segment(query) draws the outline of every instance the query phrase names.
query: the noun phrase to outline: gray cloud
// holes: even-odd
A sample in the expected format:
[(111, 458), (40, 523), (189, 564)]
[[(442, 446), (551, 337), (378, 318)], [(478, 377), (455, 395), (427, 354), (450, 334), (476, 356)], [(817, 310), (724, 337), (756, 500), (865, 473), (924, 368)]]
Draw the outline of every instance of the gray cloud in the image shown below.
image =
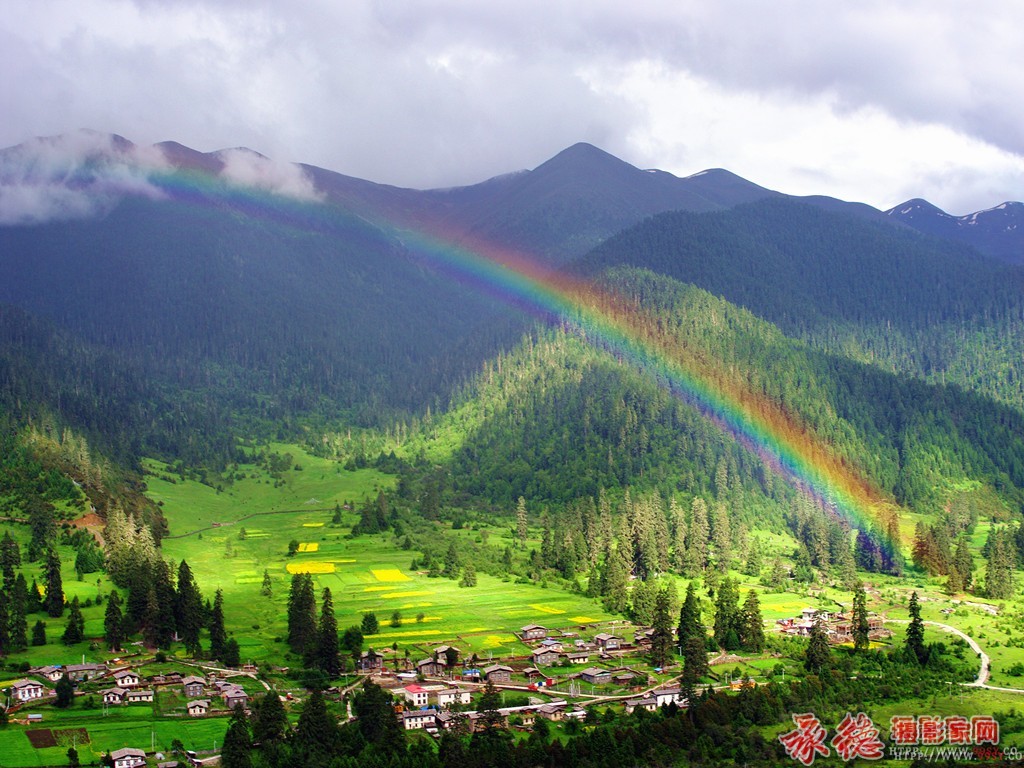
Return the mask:
[[(741, 121), (717, 122), (709, 106), (690, 105), (709, 120), (686, 125), (692, 135), (655, 134), (651, 116), (665, 107), (645, 101), (646, 88), (622, 89), (623, 74), (649, 63), (666, 74), (698, 80), (720, 100), (793, 109), (793, 120), (807, 120), (806, 104), (827, 105), (828, 116), (856, 123), (868, 112), (883, 115), (894, 132), (940, 127), (949, 135), (1002, 150), (1016, 164), (1024, 157), (1024, 101), (1016, 97), (1015, 63), (1024, 55), (1024, 7), (933, 0), (795, 3), (658, 0), (629, 5), (608, 0), (524, 1), (500, 4), (445, 0), (408, 3), (242, 0), (90, 0), (38, 3), (16, 0), (0, 22), (0, 59), (11, 76), (0, 85), (0, 146), (84, 126), (123, 134), (142, 144), (170, 138), (205, 151), (244, 144), (280, 160), (307, 162), (378, 181), (420, 187), (466, 183), (535, 164), (575, 141), (590, 141), (638, 165), (665, 165), (665, 157), (682, 158), (689, 166), (668, 168), (680, 174), (729, 163), (730, 146), (737, 157), (778, 154), (780, 147), (758, 128), (763, 116), (755, 109)], [(847, 142), (833, 158), (820, 154), (822, 177), (839, 179), (878, 160), (869, 146)], [(906, 166), (907, 184), (922, 183), (914, 194), (944, 193), (923, 186), (951, 176), (946, 156), (927, 168), (927, 146)], [(805, 157), (782, 157), (754, 181), (783, 190), (799, 180)], [(1017, 169), (988, 185), (972, 186), (976, 208), (1020, 178)], [(880, 204), (886, 192), (876, 184), (853, 196)], [(964, 175), (974, 159), (963, 154)]]

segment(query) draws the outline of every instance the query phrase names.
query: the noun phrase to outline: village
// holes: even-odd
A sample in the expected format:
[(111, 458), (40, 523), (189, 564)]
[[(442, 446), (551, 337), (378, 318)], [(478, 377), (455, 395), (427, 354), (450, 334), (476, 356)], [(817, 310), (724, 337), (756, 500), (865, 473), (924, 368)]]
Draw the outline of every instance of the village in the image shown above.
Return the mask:
[[(467, 659), (458, 647), (443, 643), (432, 648), (429, 656), (415, 661), (400, 657), (390, 649), (362, 651), (358, 659), (356, 681), (326, 689), (327, 697), (343, 702), (368, 679), (391, 694), (396, 717), (404, 730), (437, 734), (459, 727), (471, 733), (481, 726), (482, 713), (472, 707), (487, 685), (516, 702), (496, 710), (506, 728), (531, 730), (539, 717), (554, 723), (588, 718), (588, 707), (620, 705), (626, 714), (671, 706), (685, 709), (690, 703), (677, 683), (680, 669), (651, 669), (648, 662), (652, 629), (617, 621), (605, 626), (588, 625), (558, 628), (528, 623), (515, 634), (525, 652), (485, 664), (474, 654)], [(74, 697), (95, 696), (104, 708), (154, 704), (158, 695), (177, 704), (173, 716), (190, 718), (227, 717), (239, 706), (247, 712), (256, 690), (272, 690), (251, 664), (238, 670), (214, 670), (197, 667), (193, 672), (167, 669), (174, 663), (160, 665), (161, 671), (145, 675), (144, 664), (83, 663), (41, 666), (28, 670), (28, 676), (9, 684), (11, 721), (31, 725), (43, 722), (43, 713), (29, 710), (55, 699), (55, 687), (65, 675), (74, 686)], [(782, 636), (807, 636), (814, 623), (820, 623), (832, 645), (852, 642), (851, 615), (805, 607), (799, 616), (775, 621), (775, 631)], [(109, 753), (116, 768), (138, 768), (146, 763), (147, 751), (128, 745)], [(742, 678), (710, 672), (711, 688), (737, 690), (757, 684), (748, 676)], [(874, 613), (868, 619), (871, 640), (883, 640), (892, 634)], [(184, 758), (194, 766), (216, 761), (216, 755), (188, 753)], [(740, 657), (723, 653), (709, 657), (710, 667), (738, 662)], [(177, 760), (158, 761), (160, 768), (175, 768)], [(299, 700), (290, 693), (280, 698), (289, 705)], [(345, 717), (352, 719), (350, 703)]]

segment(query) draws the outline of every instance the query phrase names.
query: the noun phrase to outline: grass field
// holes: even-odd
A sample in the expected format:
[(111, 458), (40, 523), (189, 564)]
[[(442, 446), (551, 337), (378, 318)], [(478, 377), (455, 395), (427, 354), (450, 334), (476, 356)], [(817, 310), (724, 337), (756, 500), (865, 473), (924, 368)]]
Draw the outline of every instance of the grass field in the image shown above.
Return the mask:
[[(366, 639), (367, 646), (386, 649), (397, 643), (402, 658), (407, 647), (413, 658), (427, 655), (434, 644), (451, 643), (482, 658), (525, 652), (512, 633), (529, 622), (559, 627), (610, 620), (598, 603), (585, 597), (531, 584), (517, 584), (480, 573), (477, 588), (460, 588), (454, 581), (408, 570), (416, 551), (402, 551), (390, 535), (348, 538), (356, 514), (346, 511), (341, 525), (331, 524), (334, 505), (366, 498), (392, 483), (394, 478), (372, 470), (338, 471), (336, 463), (310, 456), (294, 446), (278, 446), (276, 450), (291, 452), (304, 470), (286, 472), (283, 486), (253, 467), (241, 468), (246, 477), (222, 492), (192, 481), (167, 482), (166, 468), (149, 463), (158, 476), (148, 477), (150, 497), (160, 502), (171, 532), (163, 544), (165, 556), (175, 561), (186, 558), (205, 596), (223, 589), (228, 627), (238, 641), (243, 659), (287, 664), (285, 645), (274, 640), (286, 634), (286, 601), (292, 573), (311, 573), (318, 591), (330, 587), (340, 628), (360, 624), (364, 613), (376, 612), (381, 632)], [(273, 582), (273, 596), (267, 599), (258, 594), (264, 568)], [(288, 541), (298, 541), (298, 554), (287, 557)], [(393, 612), (401, 613), (401, 626), (390, 627)], [(238, 522), (245, 514), (280, 511), (276, 514), (264, 514)]]

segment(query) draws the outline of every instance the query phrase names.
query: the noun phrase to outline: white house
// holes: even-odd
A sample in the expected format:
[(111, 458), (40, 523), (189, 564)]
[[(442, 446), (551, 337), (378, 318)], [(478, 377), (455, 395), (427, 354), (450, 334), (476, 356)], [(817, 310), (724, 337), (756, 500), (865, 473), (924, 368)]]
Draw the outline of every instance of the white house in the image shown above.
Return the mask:
[(154, 702), (154, 693), (152, 689), (137, 689), (135, 690), (129, 690), (125, 697), (128, 703)]
[(403, 694), (405, 699), (413, 706), (418, 708), (427, 706), (429, 699), (429, 691), (416, 684), (411, 684), (403, 688)]
[(452, 706), (454, 704), (468, 704), (472, 701), (470, 691), (457, 688), (449, 688), (437, 691), (437, 702), (439, 707), (444, 708)]
[(109, 753), (113, 762), (113, 768), (139, 768), (145, 765), (145, 753), (143, 750), (131, 748), (123, 748)]
[(683, 694), (682, 688), (664, 688), (655, 690), (650, 694), (655, 698), (658, 707), (665, 706), (671, 703), (675, 703), (678, 707), (684, 707), (688, 706), (688, 700)]
[(140, 679), (139, 675), (131, 670), (126, 669), (114, 673), (113, 677), (116, 683), (117, 687), (124, 688), (130, 688), (138, 686), (140, 683)]
[(35, 681), (26, 679), (20, 679), (11, 684), (11, 689), (13, 697), (19, 701), (28, 701), (41, 698), (44, 696), (45, 689), (43, 685)]
[(187, 711), (190, 716), (201, 716), (207, 714), (209, 707), (209, 700), (194, 700), (187, 703)]
[(106, 689), (101, 692), (104, 704), (114, 704), (119, 705), (124, 703), (128, 690), (118, 687), (113, 687), (115, 688)]
[(422, 710), (406, 711), (401, 714), (403, 725), (405, 730), (423, 729), (429, 727), (435, 727), (437, 710)]

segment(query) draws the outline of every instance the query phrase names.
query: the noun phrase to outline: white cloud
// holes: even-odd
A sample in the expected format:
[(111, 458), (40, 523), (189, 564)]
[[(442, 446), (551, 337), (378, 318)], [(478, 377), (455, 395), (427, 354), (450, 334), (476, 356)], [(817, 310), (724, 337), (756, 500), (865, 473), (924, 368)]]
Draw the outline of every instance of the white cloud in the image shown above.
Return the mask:
[(37, 138), (0, 153), (0, 224), (33, 224), (53, 220), (83, 218), (104, 213), (125, 195), (141, 195), (159, 199), (163, 193), (149, 181), (148, 174), (167, 165), (162, 154), (156, 148), (140, 148), (126, 141), (116, 141), (112, 136), (88, 131), (79, 131), (50, 138)]
[(245, 148), (218, 151), (218, 156), (224, 164), (220, 175), (225, 179), (235, 184), (252, 187), (277, 194), (309, 201), (321, 199), (312, 180), (301, 167), (293, 164), (278, 162)]

